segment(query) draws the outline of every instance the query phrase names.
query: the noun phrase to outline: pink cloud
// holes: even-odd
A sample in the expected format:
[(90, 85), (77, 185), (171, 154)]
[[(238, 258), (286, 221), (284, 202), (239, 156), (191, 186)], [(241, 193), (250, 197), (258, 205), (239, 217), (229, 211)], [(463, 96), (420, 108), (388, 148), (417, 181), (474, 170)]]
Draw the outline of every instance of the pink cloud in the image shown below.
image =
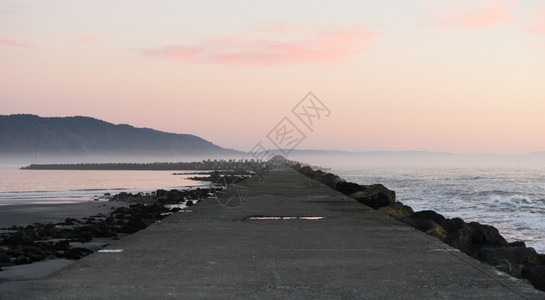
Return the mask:
[(23, 42), (12, 40), (4, 39), (0, 39), (0, 44), (18, 47), (27, 48), (34, 49), (32, 48), (37, 48), (36, 46), (32, 44), (27, 42)]
[(148, 55), (170, 59), (177, 59), (189, 61), (223, 64), (236, 64), (261, 66), (283, 64), (316, 63), (345, 60), (353, 57), (367, 49), (371, 41), (380, 34), (360, 28), (355, 28), (347, 30), (340, 30), (329, 32), (319, 32), (308, 38), (292, 37), (285, 35), (278, 38), (242, 38), (230, 36), (219, 37), (202, 43), (196, 46), (170, 46), (144, 52)]
[(527, 31), (528, 33), (537, 34), (545, 34), (545, 5), (543, 5), (537, 9), (537, 14), (536, 12), (535, 16), (531, 22), (532, 23), (528, 29)]
[(497, 27), (514, 21), (510, 14), (509, 7), (516, 4), (516, 1), (481, 0), (480, 0), (472, 1), (468, 8), (464, 9), (458, 8), (466, 2), (456, 2), (456, 6), (446, 5), (454, 2), (450, 1), (442, 1), (440, 5), (436, 7), (433, 16), (436, 20), (439, 20), (439, 24), (444, 27), (458, 27), (470, 29), (485, 29)]

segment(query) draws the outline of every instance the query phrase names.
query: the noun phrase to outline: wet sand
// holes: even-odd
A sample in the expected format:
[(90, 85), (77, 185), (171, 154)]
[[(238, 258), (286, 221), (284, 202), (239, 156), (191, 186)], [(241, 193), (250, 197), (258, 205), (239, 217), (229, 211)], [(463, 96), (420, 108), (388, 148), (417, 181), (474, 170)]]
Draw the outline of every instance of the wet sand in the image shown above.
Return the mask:
[(127, 203), (108, 201), (95, 202), (90, 200), (89, 202), (58, 204), (34, 204), (12, 205), (4, 205), (0, 206), (0, 228), (7, 228), (14, 225), (19, 226), (26, 226), (37, 222), (44, 223), (54, 223), (61, 222), (67, 218), (74, 218), (78, 219), (100, 214), (98, 213), (107, 214), (111, 211), (113, 207), (128, 206)]
[[(12, 205), (4, 205), (0, 206), (0, 232), (5, 228), (13, 226), (24, 226), (39, 222), (40, 223), (56, 223), (61, 222), (67, 218), (73, 218), (81, 220), (82, 218), (101, 214), (109, 214), (113, 207), (128, 206), (128, 203), (118, 202), (100, 202), (88, 201), (90, 202), (59, 204), (34, 204)], [(0, 295), (15, 291), (26, 285), (30, 281), (42, 278), (66, 266), (75, 262), (75, 260), (61, 259), (49, 259), (42, 261), (28, 264), (5, 267), (0, 272)], [(94, 239), (93, 241), (78, 246), (80, 246), (92, 249), (96, 251), (112, 241), (112, 239)]]

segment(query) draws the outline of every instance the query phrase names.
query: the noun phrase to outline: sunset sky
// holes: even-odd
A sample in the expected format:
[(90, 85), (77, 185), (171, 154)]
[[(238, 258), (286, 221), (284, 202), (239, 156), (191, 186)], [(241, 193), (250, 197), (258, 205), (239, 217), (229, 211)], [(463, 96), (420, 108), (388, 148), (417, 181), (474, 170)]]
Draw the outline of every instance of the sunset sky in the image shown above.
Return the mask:
[[(0, 0), (0, 114), (32, 113), (42, 116), (89, 116), (115, 123), (123, 123), (171, 132), (195, 134), (222, 146), (247, 151), (262, 140), (264, 147), (274, 147), (267, 136), (285, 117), (307, 137), (297, 147), (303, 149), (335, 149), (357, 151), (384, 150), (420, 150), (462, 153), (488, 153), (519, 154), (545, 150), (545, 3), (541, 0), (467, 0), (305, 1), (123, 1), (119, 0), (69, 1)], [(291, 110), (311, 91), (326, 108), (310, 129)]]

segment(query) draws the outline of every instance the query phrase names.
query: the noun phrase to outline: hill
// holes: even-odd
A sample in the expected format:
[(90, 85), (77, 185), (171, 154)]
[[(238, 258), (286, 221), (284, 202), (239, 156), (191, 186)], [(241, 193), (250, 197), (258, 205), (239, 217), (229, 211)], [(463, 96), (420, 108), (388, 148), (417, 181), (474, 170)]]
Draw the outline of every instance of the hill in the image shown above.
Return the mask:
[(19, 114), (21, 115), (0, 115), (0, 156), (32, 156), (53, 157), (104, 156), (108, 157), (119, 156), (125, 157), (129, 156), (138, 157), (150, 156), (161, 157), (234, 155), (240, 152), (223, 148), (195, 135), (167, 133), (147, 128), (136, 128), (132, 126), (123, 124), (117, 125), (89, 117), (78, 116), (74, 117), (41, 117), (34, 115)]

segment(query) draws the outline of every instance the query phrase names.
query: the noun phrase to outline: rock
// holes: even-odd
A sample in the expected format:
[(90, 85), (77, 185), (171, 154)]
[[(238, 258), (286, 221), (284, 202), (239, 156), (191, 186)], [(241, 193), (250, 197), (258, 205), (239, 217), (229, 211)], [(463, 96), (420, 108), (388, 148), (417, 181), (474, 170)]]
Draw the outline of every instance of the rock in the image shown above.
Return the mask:
[(350, 182), (338, 182), (336, 186), (336, 190), (340, 192), (353, 198), (351, 195), (358, 192), (362, 191), (366, 188), (358, 184)]
[(476, 222), (472, 222), (468, 224), (471, 230), (472, 243), (475, 244), (481, 245), (485, 244), (489, 244), (501, 246), (508, 246), (507, 241), (500, 235), (498, 230), (494, 227), (489, 225), (484, 225)]
[(76, 260), (93, 253), (93, 251), (89, 249), (85, 248), (71, 248), (63, 253), (62, 257), (66, 258), (67, 259), (71, 259)]
[(445, 217), (439, 214), (434, 211), (430, 210), (425, 210), (423, 211), (419, 211), (414, 213), (412, 217), (412, 218), (421, 219), (428, 219), (438, 224), (443, 223), (441, 222), (445, 221)]
[(528, 279), (532, 284), (535, 288), (540, 290), (545, 291), (545, 265), (530, 264), (526, 264), (523, 268), (521, 273), (522, 277)]
[(538, 254), (538, 264), (543, 265), (545, 265), (545, 254)]
[(458, 229), (463, 229), (461, 228), (468, 229), (470, 228), (468, 226), (463, 219), (459, 218), (452, 218), (451, 221), (456, 227)]
[(456, 231), (448, 234), (444, 242), (457, 249), (473, 257), (477, 257), (477, 251), (473, 247), (470, 230), (467, 228), (461, 228)]
[(184, 195), (183, 193), (178, 190), (170, 190), (167, 194), (167, 195), (166, 199), (167, 203), (176, 203), (182, 201), (183, 201)]
[(312, 176), (314, 172), (311, 167), (307, 166), (301, 168), (300, 167), (299, 172), (302, 174), (308, 177), (312, 177), (310, 178), (314, 177)]
[(138, 218), (133, 218), (123, 226), (120, 228), (119, 232), (129, 234), (134, 233), (142, 229), (146, 228), (149, 224), (146, 224), (142, 219)]
[[(447, 219), (442, 215), (434, 211), (430, 210), (421, 211), (415, 212), (412, 216), (412, 218), (421, 219), (427, 219), (432, 221), (438, 224), (448, 233), (452, 233), (457, 231), (459, 227), (463, 227), (464, 222), (460, 219), (456, 220), (452, 219)], [(461, 225), (459, 221), (462, 221)]]
[(427, 231), (426, 230), (426, 234), (433, 236), (442, 241), (446, 239), (448, 233), (447, 232), (443, 227), (439, 226), (440, 227), (436, 227)]
[(10, 259), (7, 253), (4, 249), (0, 248), (0, 265), (4, 265), (4, 266), (9, 264), (10, 263)]
[(522, 269), (525, 264), (536, 264), (538, 260), (538, 255), (533, 248), (509, 247), (511, 246), (503, 247), (485, 247), (480, 248), (479, 259), (483, 262), (493, 266), (515, 277), (520, 278)]
[(481, 247), (479, 256), (480, 260), (488, 264), (493, 265), (497, 265), (503, 261), (507, 261), (513, 264), (538, 264), (538, 254), (534, 249), (530, 247), (526, 248), (518, 247), (512, 247), (508, 246), (504, 247), (488, 247), (484, 246), (486, 247)]
[(374, 184), (367, 186), (361, 186), (362, 190), (352, 194), (349, 196), (355, 199), (359, 202), (372, 208), (377, 209), (381, 207), (390, 205), (395, 202), (395, 192), (388, 189), (381, 184)]
[(445, 219), (445, 220), (439, 223), (448, 233), (452, 233), (457, 231), (458, 229), (458, 227), (456, 223), (451, 219)]
[(525, 248), (526, 246), (525, 242), (521, 241), (516, 241), (508, 244), (512, 247), (520, 247)]
[(332, 188), (337, 190), (346, 195), (357, 200), (357, 201), (375, 209), (393, 204), (395, 201), (395, 192), (388, 189), (381, 184), (365, 185), (361, 185), (345, 181), (336, 175), (331, 173), (325, 173), (321, 170), (313, 171), (311, 167), (306, 166), (298, 169), (300, 173), (308, 177), (316, 180)]
[(38, 247), (25, 245), (21, 245), (9, 250), (7, 254), (12, 257), (14, 257), (13, 263), (17, 265), (23, 264), (27, 264), (45, 259), (48, 255), (47, 253)]
[(327, 173), (320, 178), (319, 179), (320, 182), (330, 187), (331, 188), (336, 189), (339, 182), (340, 182), (344, 181), (339, 177), (338, 176), (331, 173)]
[(66, 218), (63, 223), (59, 224), (62, 225), (71, 225), (80, 224), (81, 222), (74, 218)]
[(122, 192), (115, 196), (115, 200), (122, 201), (128, 201), (132, 199), (133, 197), (132, 193)]
[(55, 250), (61, 251), (65, 251), (69, 249), (70, 247), (70, 245), (68, 240), (63, 240), (56, 242), (53, 248)]
[(32, 245), (34, 242), (38, 237), (38, 235), (36, 231), (33, 226), (28, 226), (30, 227), (25, 228), (14, 233), (4, 238), (3, 244), (11, 246), (22, 245)]
[(440, 227), (440, 225), (428, 219), (423, 219), (413, 218), (412, 217), (408, 218), (400, 219), (402, 222), (420, 231), (425, 232), (426, 232), (435, 228)]
[(33, 262), (27, 257), (23, 255), (20, 255), (13, 260), (13, 264), (18, 265), (25, 264), (29, 264)]
[(32, 262), (40, 261), (45, 259), (48, 255), (45, 251), (38, 247), (33, 246), (29, 246), (24, 248), (24, 253), (30, 260)]
[(401, 219), (411, 217), (414, 213), (414, 212), (410, 206), (403, 205), (401, 202), (396, 202), (388, 206), (384, 206), (379, 208), (380, 212), (389, 216), (397, 219)]

